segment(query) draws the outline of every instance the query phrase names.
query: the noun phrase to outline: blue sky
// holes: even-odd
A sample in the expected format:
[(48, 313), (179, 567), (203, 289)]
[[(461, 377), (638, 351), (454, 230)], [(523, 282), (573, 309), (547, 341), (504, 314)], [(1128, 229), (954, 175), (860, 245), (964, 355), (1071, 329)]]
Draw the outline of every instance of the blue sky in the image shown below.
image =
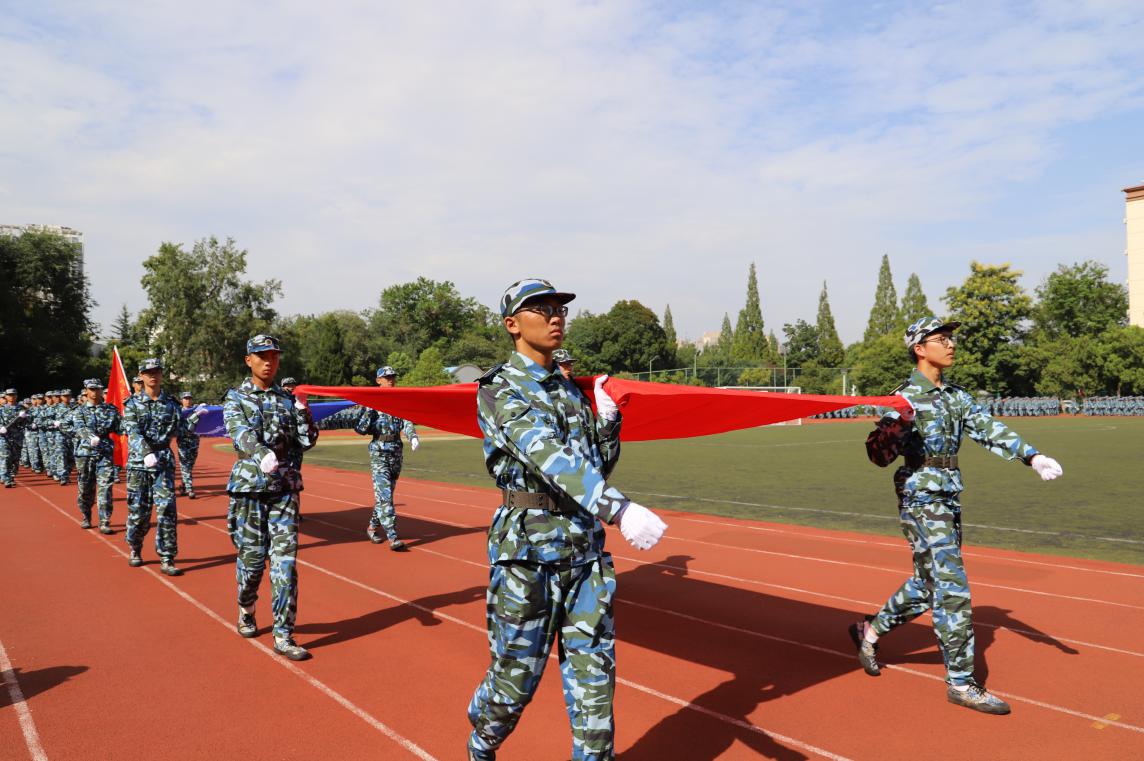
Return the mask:
[(767, 328), (813, 316), (823, 279), (844, 341), (861, 337), (883, 253), (889, 254), (899, 291), (917, 271), (932, 303), (967, 275), (970, 261), (1012, 262), (1030, 291), (1059, 264), (1094, 258), (1124, 281), (1123, 187), (1144, 182), (1144, 11), (1138, 2), (826, 3), (336, 3), (324, 8), (301, 2), (239, 4), (206, 2), (0, 4), (0, 222), (64, 224), (84, 230), (99, 322), (109, 324), (122, 303), (139, 310), (141, 262), (163, 242), (232, 235), (249, 253), (249, 275), (283, 280), (285, 314), (374, 306), (381, 288), (422, 275), (455, 281), (462, 292), (493, 306), (505, 284), (537, 274), (581, 295), (577, 306), (600, 312), (621, 298), (637, 298), (660, 313), (670, 302), (679, 332), (693, 339), (742, 307), (748, 263), (757, 262)]

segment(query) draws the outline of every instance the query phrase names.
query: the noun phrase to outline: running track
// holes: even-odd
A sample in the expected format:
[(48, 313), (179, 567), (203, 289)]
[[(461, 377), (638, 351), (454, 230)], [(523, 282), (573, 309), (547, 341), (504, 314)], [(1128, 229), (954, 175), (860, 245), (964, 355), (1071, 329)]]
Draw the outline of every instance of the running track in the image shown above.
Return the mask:
[[(232, 459), (204, 442), (197, 468), (200, 500), (179, 500), (180, 579), (159, 575), (149, 534), (143, 569), (128, 568), (122, 530), (126, 509), (118, 486), (111, 538), (79, 529), (74, 490), (22, 471), (17, 490), (0, 490), (0, 754), (1, 759), (455, 759), (463, 757), (467, 702), (487, 663), (483, 595), (487, 574), (483, 536), (498, 494), (492, 490), (402, 479), (397, 492), (400, 527), (412, 550), (401, 554), (365, 542), (364, 530), (372, 494), (367, 474), (307, 466), (302, 507), (298, 641), (312, 650), (315, 659), (296, 666), (270, 653), (268, 578), (259, 605), (260, 637), (247, 642), (235, 633), (233, 549), (225, 530), (226, 495), (221, 491)], [(979, 673), (1014, 705), (1011, 717), (984, 716), (948, 704), (928, 616), (885, 639), (881, 658), (892, 666), (875, 680), (859, 671), (845, 629), (862, 612), (872, 611), (909, 572), (909, 554), (902, 540), (663, 511), (670, 533), (653, 551), (639, 554), (609, 530), (619, 579), (617, 745), (622, 761), (764, 758), (892, 759), (943, 754), (959, 759), (1144, 759), (1144, 568), (971, 548), (966, 557), (975, 598)], [(500, 759), (567, 759), (570, 743), (557, 670), (553, 666)]]

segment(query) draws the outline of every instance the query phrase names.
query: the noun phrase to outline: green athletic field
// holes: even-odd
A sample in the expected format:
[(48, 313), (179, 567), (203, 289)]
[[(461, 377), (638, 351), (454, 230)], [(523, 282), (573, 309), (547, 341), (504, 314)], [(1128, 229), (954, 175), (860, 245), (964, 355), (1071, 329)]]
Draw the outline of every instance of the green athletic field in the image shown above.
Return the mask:
[[(864, 532), (899, 537), (890, 468), (881, 469), (868, 462), (863, 443), (872, 423), (846, 421), (755, 429), (702, 438), (626, 444), (612, 483), (647, 506)], [(1055, 482), (1043, 483), (1029, 467), (991, 455), (967, 438), (962, 449), (964, 535), (967, 543), (1144, 565), (1144, 418), (1023, 418), (1006, 420), (1035, 446), (1060, 461), (1066, 474)], [(488, 486), (479, 441), (425, 438), (417, 454), (406, 448), (405, 474), (415, 478)], [(369, 470), (364, 436), (359, 445), (329, 437), (306, 456), (306, 462), (359, 470)]]

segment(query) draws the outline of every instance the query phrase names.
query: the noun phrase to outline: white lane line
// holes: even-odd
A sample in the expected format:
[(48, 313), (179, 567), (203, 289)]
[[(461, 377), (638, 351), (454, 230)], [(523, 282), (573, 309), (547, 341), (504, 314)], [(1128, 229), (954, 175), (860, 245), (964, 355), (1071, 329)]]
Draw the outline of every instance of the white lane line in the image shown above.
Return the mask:
[[(437, 761), (435, 757), (379, 720), (321, 681), (296, 665), (275, 653), (271, 648), (255, 639), (248, 639), (244, 641), (267, 655), (272, 661), (306, 682), (415, 756), (426, 761)], [(233, 631), (233, 623), (224, 619), (213, 610), (149, 567), (143, 567), (144, 571), (203, 613), (229, 631)], [(78, 523), (73, 516), (31, 487), (30, 492), (59, 512), (72, 523)], [(123, 558), (128, 558), (128, 553), (116, 546), (102, 535), (94, 532), (90, 535), (102, 542)], [(216, 530), (222, 530), (200, 521), (200, 524)], [(194, 517), (181, 513), (182, 517)]]
[[(725, 723), (789, 743), (833, 761), (850, 761), (847, 758), (765, 728), (691, 703), (682, 699), (629, 680), (617, 679), (620, 683), (678, 706), (692, 710)], [(397, 603), (420, 611), (479, 633), (483, 638), (487, 638), (486, 628), (392, 594), (308, 561), (299, 559), (295, 562), (347, 584)], [(487, 565), (433, 551), (418, 549), (425, 552), (487, 569)], [(199, 522), (208, 528), (226, 534), (224, 529), (205, 523)], [(346, 531), (352, 530), (334, 524), (329, 524)], [(310, 497), (318, 496), (311, 493)]]
[(13, 666), (9, 659), (1, 640), (0, 642), (0, 675), (7, 688), (11, 704), (15, 709), (28, 752), (33, 761), (48, 761), (48, 757), (42, 747), (36, 727), (29, 708), (18, 682)]

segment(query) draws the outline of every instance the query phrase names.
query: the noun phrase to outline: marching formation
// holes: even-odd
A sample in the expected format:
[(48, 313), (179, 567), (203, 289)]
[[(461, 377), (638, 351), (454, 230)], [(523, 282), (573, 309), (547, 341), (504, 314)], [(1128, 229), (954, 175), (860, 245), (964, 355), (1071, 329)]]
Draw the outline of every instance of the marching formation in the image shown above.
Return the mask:
[[(606, 544), (605, 524), (616, 524), (625, 540), (640, 551), (655, 547), (668, 527), (653, 511), (633, 501), (608, 482), (620, 456), (621, 410), (605, 389), (606, 376), (597, 378), (589, 396), (573, 379), (574, 357), (562, 347), (569, 302), (576, 298), (542, 279), (513, 282), (500, 299), (500, 317), (514, 349), (508, 360), (478, 380), (474, 410), (483, 438), (484, 463), (502, 497), (488, 531), (489, 584), (486, 594), (489, 664), (473, 693), (466, 712), (472, 727), (466, 750), (469, 761), (493, 761), (531, 701), (555, 645), (572, 735), (572, 760), (614, 759), (615, 619), (616, 574)], [(893, 478), (902, 531), (913, 552), (913, 573), (878, 611), (849, 627), (859, 664), (870, 676), (879, 676), (878, 642), (896, 628), (929, 610), (947, 672), (947, 701), (985, 713), (1008, 714), (1010, 706), (975, 682), (971, 597), (961, 553), (961, 473), (957, 455), (964, 435), (1007, 460), (1021, 461), (1046, 482), (1062, 475), (1061, 465), (1029, 445), (993, 415), (1012, 413), (1004, 400), (984, 404), (942, 376), (954, 361), (957, 324), (928, 317), (911, 324), (903, 339), (916, 368), (895, 392), (909, 403), (908, 411), (885, 413), (866, 442), (868, 458), (882, 468), (902, 458)], [(155, 550), (163, 574), (179, 577), (176, 496), (196, 497), (193, 474), (199, 443), (195, 428), (207, 407), (183, 392), (178, 400), (163, 387), (163, 363), (145, 358), (120, 411), (97, 378), (86, 380), (79, 404), (66, 388), (19, 401), (17, 389), (8, 388), (0, 409), (0, 480), (10, 489), (21, 466), (68, 485), (74, 469), (82, 528), (91, 529), (94, 507), (100, 532), (111, 534), (112, 485), (117, 479), (114, 436), (127, 437), (127, 540), (130, 567), (143, 566), (143, 547), (155, 513)], [(245, 639), (257, 636), (256, 601), (269, 564), (273, 650), (294, 662), (311, 656), (294, 638), (298, 599), (297, 554), (303, 455), (318, 441), (319, 431), (306, 400), (294, 394), (295, 379), (276, 380), (283, 346), (271, 335), (256, 335), (246, 343), (247, 378), (224, 396), (223, 423), (237, 456), (226, 485), (228, 531), (236, 551), (236, 632)], [(421, 445), (414, 423), (367, 407), (352, 407), (331, 419), (367, 438), (375, 500), (366, 529), (369, 540), (402, 551), (393, 494), (402, 470), (405, 438), (414, 452)], [(386, 365), (377, 369), (376, 384), (392, 388), (398, 373)], [(1036, 414), (1055, 414), (1047, 399)], [(182, 484), (176, 490), (176, 450)]]

